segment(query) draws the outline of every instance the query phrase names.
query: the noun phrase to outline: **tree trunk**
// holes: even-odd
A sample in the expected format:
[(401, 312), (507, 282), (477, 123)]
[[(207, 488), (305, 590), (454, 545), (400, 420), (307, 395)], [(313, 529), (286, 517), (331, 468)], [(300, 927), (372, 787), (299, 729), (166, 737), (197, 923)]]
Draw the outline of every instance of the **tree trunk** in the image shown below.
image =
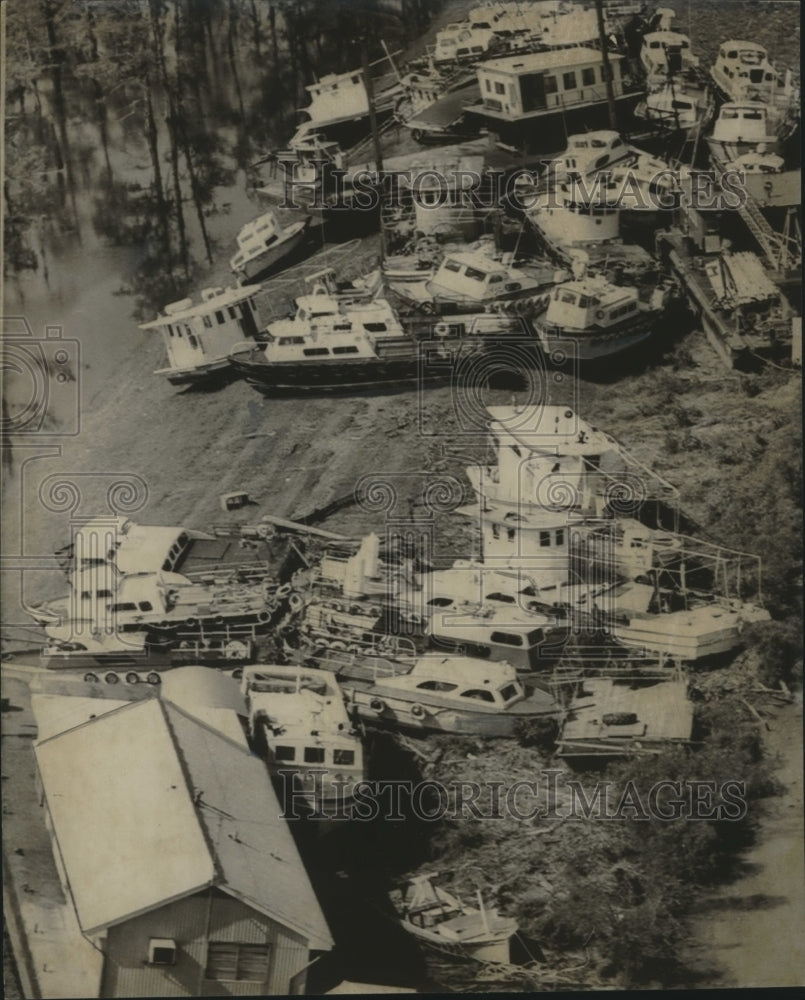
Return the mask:
[(255, 0), (250, 0), (250, 9), (252, 21), (253, 39), (254, 48), (257, 61), (260, 62), (262, 58), (261, 51), (260, 22), (256, 5)]
[(150, 80), (145, 79), (147, 138), (154, 176), (154, 185), (162, 244), (166, 257), (168, 266), (172, 271), (172, 259), (169, 224), (169, 210), (164, 193), (158, 145), (158, 134), (151, 96)]
[(239, 77), (235, 52), (236, 24), (236, 17), (237, 17), (234, 0), (229, 0), (228, 13), (227, 51), (236, 91), (240, 113), (241, 122), (240, 124), (242, 130), (245, 120), (245, 113), (242, 92)]

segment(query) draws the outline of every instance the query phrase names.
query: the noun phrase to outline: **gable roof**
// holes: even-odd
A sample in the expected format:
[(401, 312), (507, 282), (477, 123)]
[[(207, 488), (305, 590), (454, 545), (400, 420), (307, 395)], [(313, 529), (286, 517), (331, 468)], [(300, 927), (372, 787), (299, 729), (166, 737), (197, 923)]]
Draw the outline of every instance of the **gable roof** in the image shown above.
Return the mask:
[(328, 950), (333, 941), (262, 761), (231, 740), (162, 699), (149, 699), (127, 705), (37, 744), (35, 751), (52, 823), (82, 930), (88, 935), (214, 885), (306, 938), (313, 949)]

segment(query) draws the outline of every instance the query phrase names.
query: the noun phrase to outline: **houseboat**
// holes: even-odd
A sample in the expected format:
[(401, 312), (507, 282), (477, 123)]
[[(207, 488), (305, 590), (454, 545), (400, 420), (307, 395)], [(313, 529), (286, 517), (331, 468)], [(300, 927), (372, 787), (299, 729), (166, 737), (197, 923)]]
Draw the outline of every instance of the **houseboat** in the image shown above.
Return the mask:
[(273, 271), (280, 269), (302, 245), (306, 241), (310, 217), (292, 223), (286, 227), (282, 225), (275, 211), (268, 211), (243, 226), (237, 234), (238, 252), (230, 259), (230, 267), (243, 285), (256, 283)]
[(552, 286), (556, 279), (556, 267), (547, 263), (515, 264), (496, 259), (481, 250), (466, 252), (448, 252), (431, 279), (424, 281), (389, 282), (389, 287), (402, 299), (425, 313), (476, 312), (494, 303), (540, 296)]
[(670, 301), (672, 284), (661, 284), (654, 288), (647, 301), (642, 299), (637, 288), (616, 285), (601, 275), (585, 275), (560, 284), (554, 290), (545, 309), (537, 312), (532, 321), (546, 351), (551, 351), (563, 345), (572, 349), (577, 362), (591, 362), (622, 353), (650, 337)]
[(195, 304), (188, 298), (167, 305), (157, 319), (140, 326), (141, 330), (158, 330), (162, 335), (167, 354), (168, 366), (157, 370), (155, 374), (165, 376), (172, 385), (185, 386), (210, 382), (228, 374), (230, 367), (229, 355), (233, 347), (245, 339), (255, 341), (260, 325), (259, 314), (255, 300), (261, 290), (260, 286), (233, 288), (206, 288), (201, 293), (201, 301)]
[(392, 660), (379, 657), (330, 654), (321, 664), (324, 669), (336, 671), (349, 713), (366, 723), (419, 732), (449, 733), (495, 737), (511, 737), (516, 735), (518, 725), (527, 720), (558, 716), (560, 709), (550, 692), (539, 687), (526, 688), (509, 663), (484, 660), (465, 656), (430, 653), (407, 660)]
[(496, 908), (485, 907), (479, 891), (479, 909), (467, 905), (435, 883), (436, 875), (420, 875), (412, 879), (402, 890), (395, 890), (389, 896), (399, 916), (402, 927), (426, 948), (454, 958), (467, 958), (479, 961), (508, 964), (510, 960), (510, 941), (518, 929), (516, 921), (500, 915)]
[[(333, 814), (351, 802), (354, 786), (366, 777), (361, 739), (353, 729), (345, 708), (341, 690), (333, 673), (306, 667), (262, 664), (244, 668), (240, 687), (246, 700), (251, 740), (258, 753), (266, 758), (272, 776), (282, 782), (286, 774), (293, 779), (293, 787), (301, 795), (308, 810), (314, 813)], [(291, 785), (285, 787), (286, 796), (291, 793)], [(286, 798), (286, 812), (291, 802)]]
[[(300, 111), (307, 116), (291, 140), (291, 146), (315, 133), (328, 140), (336, 140), (346, 147), (369, 134), (369, 99), (363, 70), (359, 69), (341, 74), (328, 74), (306, 88), (310, 97), (310, 104)], [(401, 87), (395, 73), (372, 80), (374, 110), (377, 118), (381, 122), (392, 114), (401, 93)], [(372, 62), (370, 69), (377, 64)]]
[[(529, 53), (486, 61), (478, 65), (478, 80), (482, 95), (479, 103), (467, 106), (467, 111), (485, 120), (501, 139), (517, 143), (538, 141), (543, 153), (554, 135), (557, 139), (575, 124), (591, 127), (597, 114), (606, 114), (607, 100), (604, 63), (600, 50), (582, 46)], [(613, 76), (612, 85), (615, 102), (624, 108), (636, 103), (639, 93), (625, 90), (623, 76), (624, 58), (618, 53), (609, 53), (609, 61)]]

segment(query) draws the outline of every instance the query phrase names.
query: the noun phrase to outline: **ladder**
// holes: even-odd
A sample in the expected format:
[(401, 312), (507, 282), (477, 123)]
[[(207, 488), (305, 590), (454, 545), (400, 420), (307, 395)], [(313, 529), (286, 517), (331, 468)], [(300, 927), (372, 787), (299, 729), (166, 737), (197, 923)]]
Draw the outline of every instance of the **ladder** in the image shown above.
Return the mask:
[(801, 263), (801, 243), (789, 235), (790, 220), (787, 215), (786, 230), (782, 234), (775, 232), (766, 219), (754, 198), (747, 191), (745, 201), (738, 209), (740, 216), (756, 240), (773, 271), (778, 272), (798, 268)]

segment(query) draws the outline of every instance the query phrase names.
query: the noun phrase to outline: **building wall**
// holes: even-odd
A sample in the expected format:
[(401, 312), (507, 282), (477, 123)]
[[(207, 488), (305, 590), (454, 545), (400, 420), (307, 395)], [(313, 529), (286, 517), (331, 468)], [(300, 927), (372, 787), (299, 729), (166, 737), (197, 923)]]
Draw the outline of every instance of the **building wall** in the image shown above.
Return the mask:
[[(204, 891), (108, 929), (101, 997), (170, 996), (280, 995), (289, 993), (291, 978), (309, 963), (308, 946), (302, 937), (218, 890)], [(205, 979), (208, 941), (270, 945), (268, 978), (262, 982), (238, 981), (218, 982)], [(176, 941), (177, 958), (174, 966), (154, 966), (147, 963), (150, 938), (168, 938)]]

